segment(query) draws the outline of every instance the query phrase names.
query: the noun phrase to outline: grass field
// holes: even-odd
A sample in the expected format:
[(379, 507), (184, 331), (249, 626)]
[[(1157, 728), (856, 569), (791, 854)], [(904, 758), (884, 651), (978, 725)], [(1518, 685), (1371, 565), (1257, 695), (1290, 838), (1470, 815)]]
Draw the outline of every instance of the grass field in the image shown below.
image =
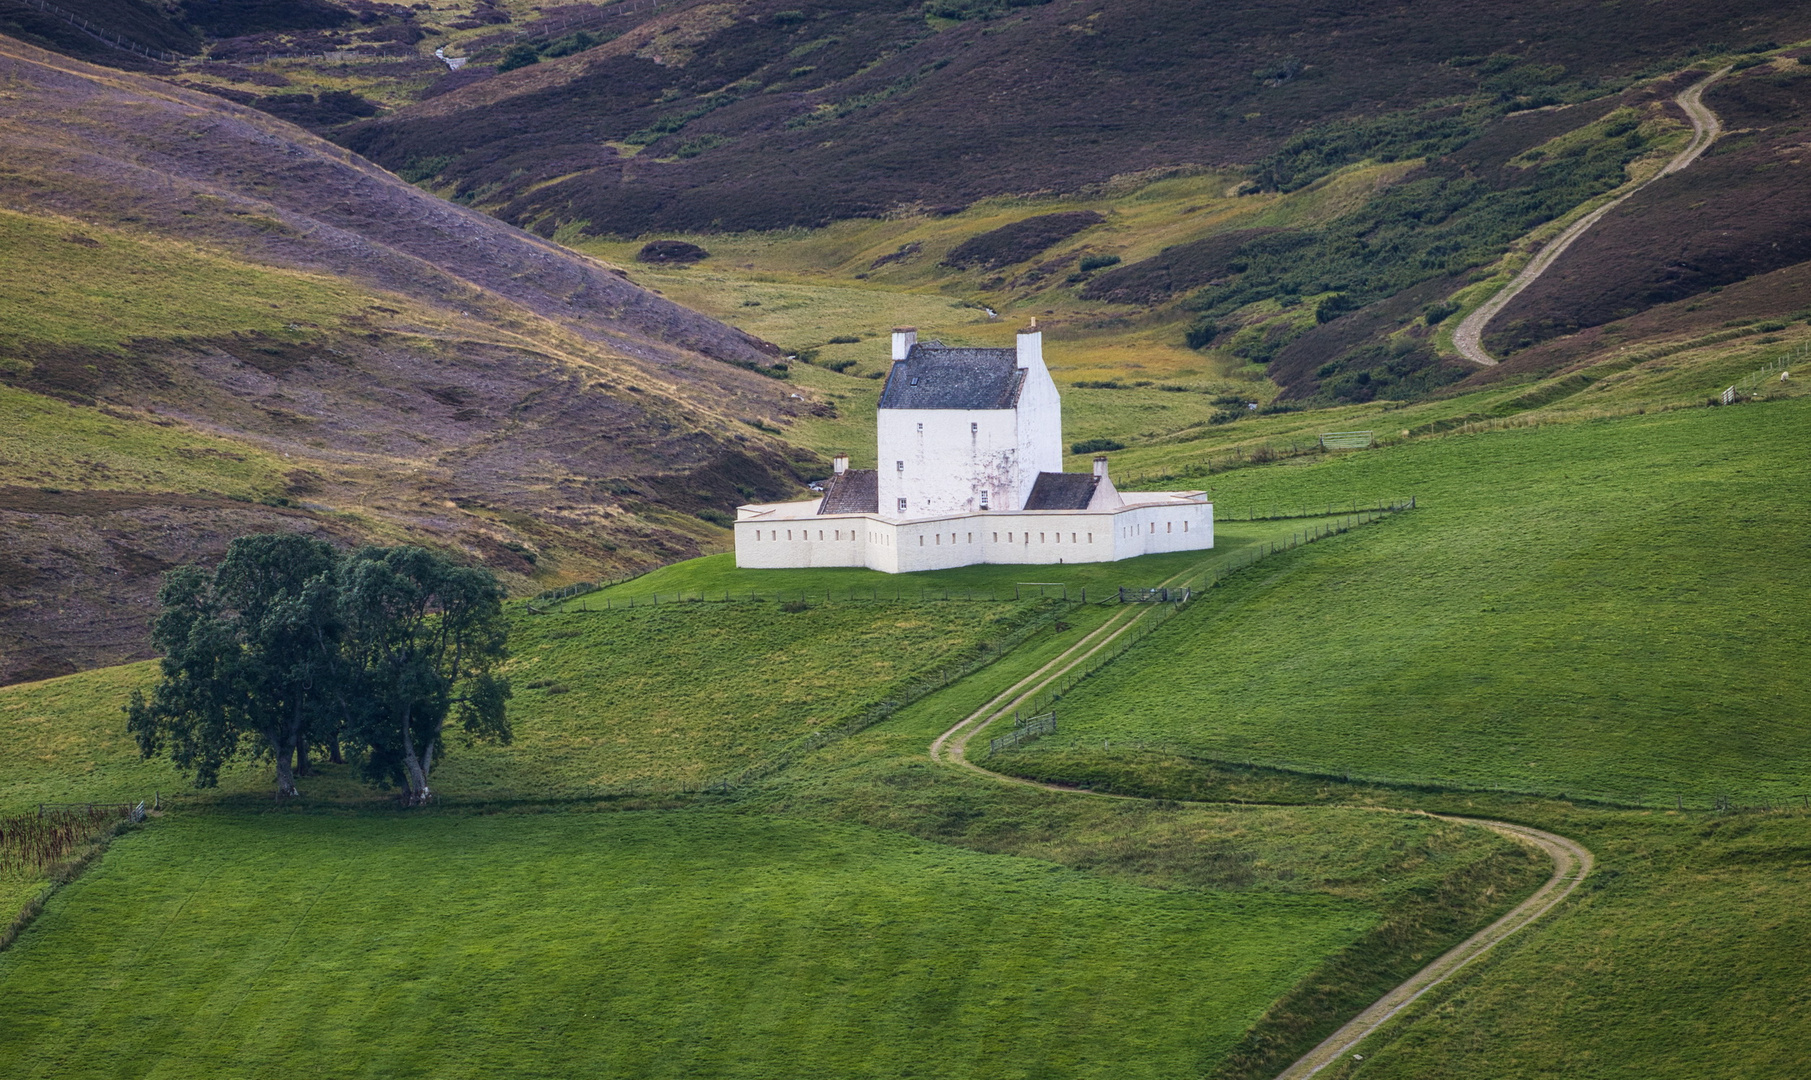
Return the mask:
[(1362, 907), (1330, 898), (1158, 891), (1078, 873), (1046, 862), (981, 855), (864, 828), (698, 812), (394, 817), (269, 814), (162, 822), (118, 842), (98, 869), (60, 894), (16, 948), (0, 957), (0, 1071), (9, 1076), (288, 1076), (301, 1064), (328, 1075), (535, 1077), (594, 1073), (643, 1076), (1171, 1076), (1195, 1072), (1227, 1049), (1273, 997), (1373, 920)]
[(1043, 745), (1055, 749), (1109, 740), (1150, 740), (1218, 759), (1468, 788), (1558, 792), (1659, 805), (1681, 798), (1705, 808), (1720, 794), (1794, 798), (1811, 787), (1811, 685), (1796, 670), (1811, 640), (1804, 618), (1811, 511), (1781, 467), (1798, 455), (1811, 406), (1786, 402), (1738, 409), (1685, 411), (1615, 421), (1504, 431), (1350, 455), (1316, 465), (1245, 470), (1222, 478), (1232, 498), (1312, 502), (1350, 492), (1415, 494), (1421, 508), (1375, 528), (1266, 561), (1205, 610), (1177, 621), (1067, 700), (1064, 735)]

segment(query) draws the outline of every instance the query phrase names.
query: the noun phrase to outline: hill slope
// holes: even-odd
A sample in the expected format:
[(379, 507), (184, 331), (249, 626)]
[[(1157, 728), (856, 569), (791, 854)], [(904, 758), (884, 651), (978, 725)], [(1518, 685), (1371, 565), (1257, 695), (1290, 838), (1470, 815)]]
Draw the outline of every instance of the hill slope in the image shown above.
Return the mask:
[(595, 232), (773, 228), (878, 214), (900, 206), (962, 204), (990, 195), (1075, 187), (1154, 166), (1253, 162), (1311, 123), (1414, 107), (1479, 91), (1539, 106), (1667, 62), (1696, 48), (1792, 40), (1811, 34), (1811, 13), (1784, 2), (1647, 5), (1638, 21), (1612, 7), (1555, 0), (1517, 5), (1431, 3), (1337, 11), (1313, 5), (1232, 6), (1212, 14), (1184, 0), (1066, 0), (1022, 7), (977, 0), (855, 0), (800, 9), (789, 0), (704, 3), (681, 3), (597, 49), (524, 68), (351, 128), (344, 141), (391, 168), (432, 161), (442, 176), (514, 222), (578, 220)]
[[(611, 268), (414, 189), (363, 161), (267, 115), (146, 77), (108, 71), (0, 38), (0, 75), (8, 100), (0, 125), (8, 151), (0, 185), (0, 390), (15, 421), (1, 437), (0, 557), (8, 561), (3, 678), (50, 674), (139, 654), (145, 609), (158, 569), (219, 550), (233, 533), (266, 527), (314, 528), (348, 539), (415, 538), (454, 546), (518, 578), (588, 576), (713, 549), (724, 533), (692, 512), (720, 513), (751, 496), (790, 492), (812, 459), (768, 436), (811, 405), (764, 371), (777, 349), (630, 284)], [(96, 608), (136, 614), (93, 624)]]

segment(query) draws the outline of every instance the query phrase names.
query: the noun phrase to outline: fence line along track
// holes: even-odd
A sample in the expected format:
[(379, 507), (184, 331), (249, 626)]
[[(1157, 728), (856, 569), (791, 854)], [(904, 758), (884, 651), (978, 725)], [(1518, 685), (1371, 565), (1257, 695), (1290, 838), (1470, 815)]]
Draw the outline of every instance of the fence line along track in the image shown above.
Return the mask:
[[(1376, 812), (1410, 814), (1489, 829), (1512, 840), (1539, 849), (1553, 860), (1554, 873), (1542, 887), (1495, 921), (1451, 949), (1358, 1014), (1279, 1074), (1278, 1080), (1307, 1080), (1340, 1059), (1429, 991), (1444, 982), (1506, 938), (1540, 919), (1568, 897), (1592, 871), (1593, 853), (1576, 842), (1556, 834), (1508, 822), (1369, 807)], [(1050, 691), (1068, 679), (1069, 685), (1102, 667), (1178, 611), (1179, 605), (1128, 605), (1075, 644), (940, 734), (928, 750), (934, 763), (964, 769), (997, 782), (1095, 798), (1132, 800), (1136, 797), (1066, 787), (996, 772), (967, 758), (968, 742), (992, 723), (1025, 708), (1045, 694), (1052, 700), (1061, 695)], [(1147, 620), (1153, 625), (1133, 636), (1134, 627)], [(1188, 576), (1187, 570), (1164, 584), (1170, 587)]]

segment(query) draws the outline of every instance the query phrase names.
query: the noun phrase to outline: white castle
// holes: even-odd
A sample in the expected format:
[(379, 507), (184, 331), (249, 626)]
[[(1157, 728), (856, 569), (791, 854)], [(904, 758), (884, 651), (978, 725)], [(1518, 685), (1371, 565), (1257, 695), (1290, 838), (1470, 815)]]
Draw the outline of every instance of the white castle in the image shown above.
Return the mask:
[(1062, 473), (1061, 401), (1042, 356), (1042, 337), (1034, 322), (1017, 336), (1017, 348), (960, 348), (917, 342), (914, 328), (893, 331), (892, 366), (878, 404), (878, 469), (849, 469), (847, 454), (838, 454), (821, 499), (740, 506), (735, 527), (736, 565), (747, 568), (862, 566), (890, 573), (948, 568), (978, 563), (1045, 564), (1111, 561), (1152, 553), (1213, 548), (1213, 509), (1202, 491), (1120, 493), (1108, 476), (1106, 457), (1096, 457), (1091, 473)]

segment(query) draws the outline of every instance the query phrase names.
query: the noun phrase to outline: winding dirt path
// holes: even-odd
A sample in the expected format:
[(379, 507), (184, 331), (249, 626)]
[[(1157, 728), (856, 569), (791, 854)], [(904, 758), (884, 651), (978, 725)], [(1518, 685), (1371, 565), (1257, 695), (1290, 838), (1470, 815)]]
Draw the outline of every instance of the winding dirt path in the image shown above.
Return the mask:
[(1506, 285), (1482, 305), (1465, 317), (1454, 332), (1454, 345), (1465, 359), (1484, 366), (1493, 366), (1498, 363), (1483, 347), (1481, 337), (1488, 323), (1524, 290), (1555, 264), (1569, 247), (1613, 209), (1657, 180), (1686, 168), (1698, 159), (1722, 132), (1720, 120), (1702, 101), (1702, 94), (1708, 86), (1732, 70), (1726, 66), (1681, 92), (1674, 99), (1693, 124), (1693, 136), (1689, 144), (1658, 172), (1575, 222), (1551, 241)]
[[(1580, 844), (1556, 834), (1508, 822), (1407, 811), (1379, 811), (1411, 813), (1489, 829), (1547, 854), (1553, 861), (1554, 873), (1540, 889), (1487, 927), (1458, 944), (1347, 1022), (1279, 1075), (1277, 1080), (1307, 1080), (1338, 1060), (1408, 1006), (1511, 935), (1539, 919), (1568, 897), (1589, 874), (1595, 862), (1591, 852)], [(1128, 631), (1151, 611), (1141, 608), (1118, 612), (1073, 645), (943, 732), (930, 746), (930, 755), (938, 764), (960, 768), (1002, 783), (1099, 798), (1132, 799), (1137, 797), (1082, 790), (994, 772), (966, 758), (968, 742), (995, 720), (1002, 718)]]

